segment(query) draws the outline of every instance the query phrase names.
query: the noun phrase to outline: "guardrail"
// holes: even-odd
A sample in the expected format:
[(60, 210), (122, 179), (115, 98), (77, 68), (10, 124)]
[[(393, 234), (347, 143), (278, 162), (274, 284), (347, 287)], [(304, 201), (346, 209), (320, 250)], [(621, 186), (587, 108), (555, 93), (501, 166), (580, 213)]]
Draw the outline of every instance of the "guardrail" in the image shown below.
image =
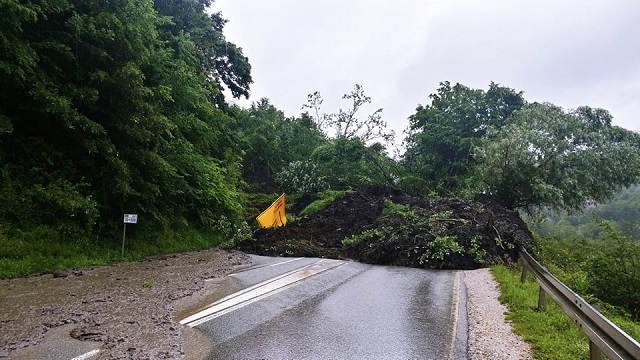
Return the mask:
[(544, 267), (537, 262), (530, 254), (523, 250), (519, 253), (520, 257), (519, 261), (523, 268), (521, 279), (522, 284), (526, 279), (527, 271), (531, 272), (540, 286), (538, 307), (541, 311), (545, 305), (545, 295), (548, 294), (573, 321), (590, 340), (590, 360), (600, 360), (603, 353), (610, 359), (633, 359), (640, 360), (640, 344), (602, 315), (592, 306), (556, 278)]

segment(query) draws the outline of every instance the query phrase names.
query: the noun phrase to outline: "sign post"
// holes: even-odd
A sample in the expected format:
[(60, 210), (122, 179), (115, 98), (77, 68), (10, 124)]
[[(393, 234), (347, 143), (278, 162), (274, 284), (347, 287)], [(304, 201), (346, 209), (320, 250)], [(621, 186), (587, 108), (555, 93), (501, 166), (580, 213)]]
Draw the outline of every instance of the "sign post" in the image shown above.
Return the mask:
[(126, 234), (126, 227), (128, 223), (136, 224), (137, 222), (137, 214), (124, 214), (124, 219), (123, 224), (124, 222), (123, 232), (122, 247), (121, 256), (124, 257), (124, 250)]

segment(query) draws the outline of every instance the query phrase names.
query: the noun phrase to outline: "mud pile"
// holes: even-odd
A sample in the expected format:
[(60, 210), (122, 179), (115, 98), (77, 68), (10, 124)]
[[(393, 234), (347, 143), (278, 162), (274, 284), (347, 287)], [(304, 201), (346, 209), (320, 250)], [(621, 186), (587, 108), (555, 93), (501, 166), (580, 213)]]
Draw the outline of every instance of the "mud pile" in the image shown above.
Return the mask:
[(453, 198), (435, 198), (408, 195), (397, 189), (386, 186), (372, 186), (364, 190), (347, 194), (315, 215), (291, 221), (286, 227), (256, 230), (252, 238), (239, 243), (236, 248), (245, 252), (273, 256), (303, 256), (351, 259), (367, 263), (429, 268), (472, 269), (491, 265), (516, 262), (518, 253), (522, 248), (529, 249), (535, 246), (532, 235), (518, 213), (506, 209), (487, 196), (478, 196), (471, 202)]

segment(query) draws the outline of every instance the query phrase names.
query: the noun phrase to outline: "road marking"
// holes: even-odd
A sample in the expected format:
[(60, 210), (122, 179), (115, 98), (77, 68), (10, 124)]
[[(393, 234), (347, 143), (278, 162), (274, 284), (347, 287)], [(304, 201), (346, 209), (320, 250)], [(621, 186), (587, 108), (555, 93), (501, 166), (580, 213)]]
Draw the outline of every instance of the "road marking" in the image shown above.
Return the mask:
[(280, 265), (303, 259), (305, 258), (301, 257), (298, 257), (300, 258), (295, 258), (288, 260), (277, 263), (267, 265), (266, 267), (271, 267)]
[(100, 351), (99, 349), (95, 349), (79, 356), (73, 358), (70, 360), (85, 360), (89, 359), (94, 356), (98, 354)]
[(305, 259), (304, 257), (298, 257), (300, 258), (295, 258), (275, 263), (271, 264), (264, 264), (259, 266), (251, 267), (231, 274), (228, 276), (235, 276), (242, 273), (250, 271), (267, 267), (273, 267), (281, 265), (300, 260)]
[(179, 321), (180, 324), (186, 325), (193, 327), (220, 316), (277, 293), (292, 285), (310, 277), (335, 268), (346, 263), (345, 261), (323, 259), (316, 262), (275, 277), (225, 297), (209, 305), (206, 309)]
[[(295, 258), (275, 263), (271, 264), (265, 264), (244, 269), (240, 270), (228, 275), (234, 277), (243, 273), (254, 270), (266, 267), (270, 267), (277, 266), (295, 261), (301, 260), (302, 259), (306, 259), (303, 257), (299, 257), (301, 258)], [(209, 278), (211, 279), (206, 279), (203, 281), (207, 282), (221, 279), (219, 278)]]
[(452, 294), (453, 297), (452, 302), (452, 324), (453, 322), (452, 331), (452, 338), (450, 348), (449, 360), (455, 360), (456, 350), (456, 345), (458, 320), (458, 316), (460, 297), (460, 272), (456, 271), (454, 278), (454, 284)]

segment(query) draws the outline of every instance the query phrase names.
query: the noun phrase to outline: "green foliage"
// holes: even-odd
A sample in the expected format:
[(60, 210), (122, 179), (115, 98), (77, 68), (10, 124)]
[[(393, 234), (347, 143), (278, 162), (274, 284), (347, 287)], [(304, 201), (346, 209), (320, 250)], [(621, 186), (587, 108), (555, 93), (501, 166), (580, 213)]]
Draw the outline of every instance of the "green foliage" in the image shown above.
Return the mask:
[(320, 174), (322, 174), (331, 188), (336, 189), (356, 189), (365, 187), (372, 184), (393, 184), (395, 168), (392, 161), (384, 152), (384, 147), (380, 144), (367, 145), (359, 139), (351, 139), (340, 137), (316, 148), (311, 155), (313, 162), (319, 166)]
[(640, 241), (640, 224), (638, 220), (640, 216), (640, 186), (634, 185), (617, 194), (612, 200), (602, 203), (588, 205), (579, 212), (568, 214), (564, 212), (553, 212), (545, 209), (535, 216), (525, 220), (530, 223), (533, 230), (542, 235), (551, 236), (562, 239), (580, 237), (594, 240), (601, 237), (604, 232), (603, 228), (593, 221), (593, 216), (607, 221), (616, 230), (635, 241)]
[[(282, 183), (276, 183), (276, 176), (284, 172), (291, 173), (292, 164), (303, 164), (307, 167), (315, 166), (310, 160), (311, 155), (315, 148), (324, 144), (326, 140), (316, 126), (311, 118), (303, 114), (300, 118), (286, 118), (282, 112), (269, 103), (268, 99), (264, 98), (252, 104), (249, 109), (231, 108), (237, 120), (234, 126), (238, 144), (244, 153), (244, 157), (242, 169), (243, 177), (251, 189), (266, 192), (276, 191), (278, 185), (289, 187), (307, 182), (299, 181), (294, 184), (283, 182), (283, 177), (278, 178)], [(301, 179), (304, 174), (295, 173)], [(324, 175), (320, 174), (314, 179), (317, 180)], [(298, 169), (303, 171), (308, 169)], [(288, 191), (283, 189), (279, 191)]]
[(227, 20), (223, 19), (220, 13), (216, 13), (209, 15), (207, 10), (211, 4), (212, 0), (193, 0), (187, 1), (155, 0), (153, 4), (158, 13), (170, 17), (171, 21), (162, 25), (162, 37), (184, 58), (188, 60), (190, 66), (198, 67), (213, 87), (219, 90), (212, 93), (212, 97), (219, 106), (226, 107), (222, 93), (223, 86), (229, 89), (234, 97), (249, 97), (249, 87), (252, 82), (250, 65), (247, 57), (243, 55), (241, 48), (226, 40), (223, 30)]
[(606, 230), (598, 253), (589, 260), (587, 274), (590, 281), (590, 290), (594, 296), (612, 305), (622, 307), (631, 313), (636, 320), (640, 320), (640, 243), (632, 241), (615, 230), (607, 223), (602, 221), (601, 226)]
[(456, 227), (467, 220), (453, 218), (453, 211), (448, 210), (434, 213), (427, 209), (417, 206), (395, 203), (387, 199), (381, 215), (376, 221), (376, 226), (360, 233), (344, 239), (341, 243), (355, 253), (364, 253), (366, 258), (375, 263), (385, 257), (387, 252), (396, 255), (395, 264), (407, 263), (415, 266), (419, 264), (425, 267), (434, 268), (455, 268), (460, 266), (471, 267), (485, 264), (487, 259), (487, 252), (482, 248), (485, 241), (482, 235), (475, 235), (470, 239), (459, 239), (457, 235), (451, 233), (453, 223)]
[(377, 110), (365, 119), (358, 118), (357, 114), (360, 109), (371, 102), (371, 98), (365, 95), (362, 86), (356, 84), (353, 91), (344, 95), (342, 99), (348, 99), (351, 107), (345, 110), (341, 108), (337, 113), (325, 114), (320, 114), (320, 107), (323, 101), (318, 91), (308, 95), (308, 103), (302, 107), (312, 109), (313, 115), (303, 114), (313, 120), (326, 137), (332, 131), (334, 136), (327, 142), (315, 148), (312, 154), (312, 161), (319, 166), (320, 173), (332, 189), (357, 189), (373, 184), (387, 184), (394, 185), (398, 177), (398, 166), (385, 152), (385, 145), (392, 141), (395, 135), (385, 129), (386, 123), (382, 118), (382, 109)]
[[(513, 323), (515, 332), (519, 334), (532, 345), (534, 358), (549, 359), (561, 359), (588, 358), (589, 344), (588, 339), (562, 310), (547, 296), (545, 310), (537, 311), (537, 303), (539, 286), (530, 275), (524, 285), (520, 283), (520, 269), (512, 269), (502, 266), (494, 266), (491, 270), (500, 287), (500, 301), (506, 304), (509, 310), (506, 318)], [(596, 302), (588, 298), (589, 303), (596, 303), (601, 306), (600, 312), (634, 339), (640, 340), (640, 323), (633, 322), (630, 317), (614, 307), (604, 303)]]
[[(256, 217), (263, 211), (271, 205), (282, 194), (249, 193), (243, 193), (242, 196), (243, 201), (244, 217)], [(290, 202), (288, 196), (285, 205), (289, 206)]]
[[(0, 221), (5, 222), (12, 238), (21, 232), (47, 225), (56, 233), (46, 237), (69, 239), (69, 229), (86, 232), (87, 236), (114, 236), (117, 232), (111, 225), (120, 220), (123, 213), (137, 212), (144, 222), (163, 228), (175, 222), (187, 222), (206, 231), (216, 229), (230, 234), (242, 215), (237, 189), (240, 184), (240, 155), (228, 133), (232, 119), (222, 111), (225, 107), (220, 89), (223, 83), (237, 95), (247, 95), (250, 69), (240, 50), (226, 41), (222, 35), (225, 20), (218, 14), (209, 17), (205, 11), (206, 1), (191, 1), (180, 6), (174, 2), (144, 0), (138, 1), (99, 2), (95, 1), (19, 2), (11, 0), (0, 4), (6, 20), (0, 27), (0, 73), (0, 159)], [(30, 237), (17, 236), (24, 241), (36, 241)], [(221, 48), (232, 49), (221, 54)]]
[(486, 265), (486, 260), (487, 254), (486, 250), (482, 248), (482, 244), (483, 240), (482, 236), (476, 235), (471, 238), (469, 242), (469, 246), (467, 251), (473, 258), (476, 263), (480, 265)]
[(551, 237), (538, 237), (538, 248), (536, 255), (540, 262), (547, 267), (559, 279), (583, 297), (613, 309), (611, 313), (629, 314), (636, 320), (640, 320), (640, 266), (640, 243), (631, 240), (623, 236), (606, 221), (594, 219), (605, 231), (599, 240), (577, 239), (559, 239)]
[(431, 105), (418, 105), (415, 114), (410, 117), (410, 125), (407, 131), (408, 136), (405, 141), (407, 150), (404, 155), (403, 161), (406, 171), (400, 184), (402, 188), (410, 192), (426, 193), (433, 191), (442, 195), (449, 195), (463, 190), (468, 186), (467, 182), (475, 163), (473, 156), (473, 149), (487, 133), (490, 129), (499, 128), (507, 124), (510, 115), (525, 104), (521, 93), (516, 92), (512, 89), (491, 83), (487, 91), (472, 89), (460, 84), (452, 87), (448, 81), (440, 84), (437, 94), (430, 94)]
[(338, 198), (343, 196), (350, 191), (346, 190), (345, 191), (331, 190), (327, 190), (318, 193), (319, 199), (310, 204), (304, 209), (300, 212), (299, 216), (310, 216), (315, 214), (323, 210), (332, 203)]
[(328, 184), (324, 175), (322, 175), (317, 165), (310, 160), (305, 161), (293, 161), (286, 165), (275, 177), (276, 181), (280, 186), (283, 191), (288, 192), (302, 193), (309, 192), (316, 192), (328, 189)]
[(605, 110), (582, 107), (568, 113), (553, 105), (533, 103), (514, 113), (510, 123), (484, 139), (483, 146), (475, 153), (478, 164), (475, 175), (480, 191), (495, 195), (508, 209), (529, 209), (544, 206), (554, 209), (573, 210), (579, 209), (588, 201), (604, 201), (612, 197), (623, 187), (632, 185), (640, 180), (640, 153), (636, 144), (640, 135), (611, 125), (611, 117)]
[(384, 207), (383, 213), (399, 214), (406, 214), (410, 212), (411, 206), (408, 204), (397, 204), (392, 201), (388, 199), (385, 199), (384, 203), (385, 205), (385, 209)]
[(375, 228), (366, 230), (359, 234), (344, 238), (341, 243), (345, 246), (351, 246), (356, 245), (364, 241), (369, 241), (377, 239), (384, 238), (387, 232), (383, 227), (382, 229)]
[(136, 260), (152, 255), (206, 249), (220, 244), (224, 238), (217, 232), (205, 232), (176, 222), (163, 230), (140, 224), (128, 226), (125, 247), (125, 258), (121, 257), (120, 247), (122, 239), (121, 235), (122, 227), (118, 228), (120, 234), (110, 239), (99, 238), (81, 228), (69, 229), (65, 232), (53, 227), (41, 225), (27, 230), (4, 231), (0, 236), (0, 278), (17, 277), (42, 272), (50, 272), (56, 269), (75, 268), (107, 264), (115, 261)]
[(458, 241), (457, 236), (439, 236), (427, 244), (425, 252), (421, 255), (420, 259), (420, 263), (423, 264), (432, 260), (444, 261), (446, 257), (447, 257), (453, 254), (459, 254), (463, 253), (465, 249), (459, 245)]
[(507, 319), (513, 324), (514, 332), (522, 336), (524, 340), (531, 344), (534, 358), (539, 359), (581, 359), (589, 357), (589, 341), (572, 321), (551, 299), (547, 298), (545, 311), (537, 311), (538, 292), (539, 286), (530, 276), (524, 284), (520, 284), (520, 271), (502, 266), (495, 266), (490, 270), (499, 285), (501, 294), (499, 300), (508, 307)]

